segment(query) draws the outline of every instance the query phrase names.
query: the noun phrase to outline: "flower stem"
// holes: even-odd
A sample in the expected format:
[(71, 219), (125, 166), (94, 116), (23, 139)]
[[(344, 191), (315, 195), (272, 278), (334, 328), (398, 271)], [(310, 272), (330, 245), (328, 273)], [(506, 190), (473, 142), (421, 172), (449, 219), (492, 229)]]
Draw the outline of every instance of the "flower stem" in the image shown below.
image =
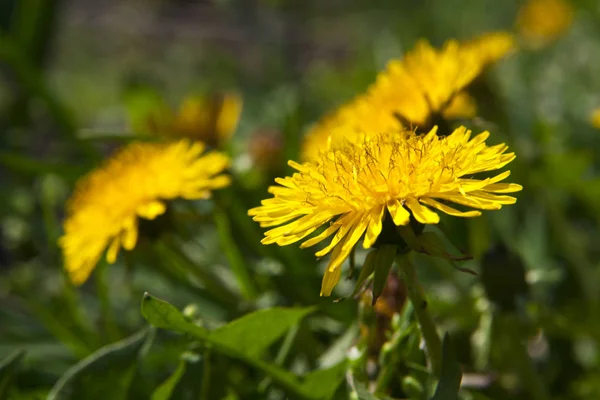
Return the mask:
[(233, 307), (238, 303), (237, 295), (230, 290), (219, 278), (209, 270), (198, 265), (182, 250), (177, 242), (173, 237), (167, 236), (163, 236), (162, 240), (157, 241), (154, 245), (153, 248), (166, 263), (167, 269), (180, 280), (190, 283), (186, 274), (190, 274), (202, 283), (207, 293), (222, 304)]
[(200, 400), (209, 400), (209, 387), (211, 376), (211, 359), (212, 351), (211, 347), (207, 347), (204, 351), (203, 357), (204, 359), (203, 364), (202, 381), (202, 385), (200, 395)]
[(105, 331), (109, 342), (113, 342), (119, 340), (120, 334), (117, 322), (115, 318), (111, 302), (109, 284), (107, 274), (108, 266), (106, 262), (102, 260), (96, 269), (95, 279), (96, 283), (96, 289), (97, 295), (100, 301), (100, 305)]
[(225, 210), (218, 206), (214, 210), (215, 223), (222, 247), (229, 262), (230, 266), (236, 277), (242, 294), (246, 300), (252, 300), (257, 297), (258, 291), (252, 278), (252, 273), (240, 251), (233, 239), (229, 219)]
[(428, 310), (427, 303), (423, 290), (419, 283), (415, 267), (407, 255), (401, 255), (396, 257), (397, 264), (407, 287), (407, 293), (410, 300), (413, 305), (413, 309), (417, 317), (418, 322), (425, 344), (430, 363), (435, 374), (439, 377), (441, 368), (442, 350), (442, 344), (431, 316)]

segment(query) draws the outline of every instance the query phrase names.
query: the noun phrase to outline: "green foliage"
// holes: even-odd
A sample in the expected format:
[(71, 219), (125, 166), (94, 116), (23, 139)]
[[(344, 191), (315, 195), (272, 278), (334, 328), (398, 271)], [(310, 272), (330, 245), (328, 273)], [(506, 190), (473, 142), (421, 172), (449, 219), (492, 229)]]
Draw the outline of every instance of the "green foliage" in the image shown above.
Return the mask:
[(20, 364), (25, 353), (23, 350), (18, 350), (8, 356), (0, 362), (0, 398), (8, 398), (10, 391), (10, 387), (14, 378), (16, 371)]
[(443, 341), (442, 348), (442, 360), (441, 375), (434, 395), (430, 400), (449, 400), (458, 399), (458, 394), (462, 377), (462, 373), (461, 368), (457, 361), (456, 352), (450, 336), (446, 334)]
[[(460, 121), (475, 133), (490, 130), (490, 144), (506, 143), (518, 157), (510, 164), (511, 180), (524, 186), (517, 203), (472, 219), (443, 216), (439, 226), (384, 224), (386, 240), (367, 250), (357, 246), (352, 255), (358, 277), (346, 278), (347, 264), (331, 299), (318, 296), (326, 258), (316, 261), (313, 249), (260, 244), (264, 230), (246, 214), (266, 197), (274, 178), (290, 174), (286, 159), (298, 161), (304, 132), (323, 115), (362, 92), (391, 58), (399, 58), (421, 37), (437, 45), (450, 38), (469, 40), (486, 31), (505, 30), (518, 34), (514, 23), (522, 2), (381, 0), (376, 2), (217, 1), (213, 2), (155, 1), (139, 6), (126, 0), (116, 8), (103, 2), (8, 0), (0, 2), (0, 348), (0, 399), (31, 400), (49, 399), (256, 400), (312, 399), (327, 400), (458, 399), (465, 400), (592, 400), (600, 398), (600, 294), (600, 251), (600, 135), (590, 124), (590, 111), (600, 106), (600, 13), (594, 0), (574, 0), (574, 25), (563, 36), (541, 48), (532, 48), (519, 36), (519, 50), (489, 67), (467, 90), (476, 99), (477, 118)], [(213, 199), (170, 201), (161, 222), (168, 230), (151, 230), (143, 220), (135, 250), (123, 250), (114, 266), (100, 261), (89, 282), (77, 288), (68, 281), (57, 241), (75, 182), (119, 147), (135, 140), (157, 140), (150, 128), (169, 110), (176, 112), (185, 96), (212, 91), (239, 91), (245, 100), (239, 127), (225, 150), (231, 158), (232, 186), (214, 193)], [(277, 155), (257, 161), (265, 136), (273, 137)], [(431, 360), (436, 336), (444, 334), (439, 367)], [(412, 262), (413, 272), (392, 265), (395, 258)]]
[(189, 335), (215, 351), (237, 359), (261, 371), (279, 385), (290, 393), (301, 398), (312, 399), (329, 399), (336, 389), (344, 375), (345, 364), (341, 363), (331, 368), (312, 372), (301, 379), (271, 363), (260, 359), (260, 355), (285, 334), (285, 332), (300, 322), (303, 317), (314, 311), (314, 308), (289, 309), (275, 308), (260, 310), (242, 317), (214, 330), (209, 331), (190, 322), (174, 307), (168, 303), (146, 294), (142, 303), (142, 313), (149, 323), (157, 327), (171, 330)]
[(397, 250), (395, 245), (384, 245), (378, 249), (375, 258), (372, 262), (375, 266), (373, 282), (373, 305), (376, 301), (382, 293), (388, 278), (388, 276), (395, 259)]
[[(151, 343), (153, 336), (153, 330), (145, 329), (131, 337), (104, 347), (78, 363), (65, 372), (58, 382), (54, 385), (48, 396), (48, 400), (61, 400), (86, 398), (93, 399), (127, 399), (129, 388), (139, 363), (144, 354), (143, 348)], [(110, 381), (110, 385), (105, 384)]]
[(170, 399), (177, 384), (178, 384), (186, 370), (186, 362), (181, 360), (179, 364), (174, 373), (158, 387), (152, 394), (151, 400), (168, 400)]

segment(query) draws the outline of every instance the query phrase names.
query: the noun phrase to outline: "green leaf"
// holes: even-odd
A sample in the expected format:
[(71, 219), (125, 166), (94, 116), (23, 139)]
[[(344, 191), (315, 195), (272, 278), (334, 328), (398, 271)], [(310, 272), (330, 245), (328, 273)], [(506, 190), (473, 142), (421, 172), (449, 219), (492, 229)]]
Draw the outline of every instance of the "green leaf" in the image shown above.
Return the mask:
[(360, 291), (363, 284), (366, 279), (372, 274), (374, 270), (376, 265), (374, 261), (376, 260), (377, 249), (372, 249), (367, 255), (363, 264), (358, 278), (356, 282), (355, 287), (351, 295), (351, 297), (355, 296)]
[(415, 377), (411, 375), (406, 375), (402, 380), (402, 390), (412, 399), (421, 399), (423, 395), (424, 389), (422, 384)]
[(310, 373), (305, 376), (302, 385), (305, 392), (310, 394), (316, 398), (323, 399), (330, 399), (335, 393), (344, 378), (348, 366), (346, 361), (344, 361), (326, 369), (317, 370)]
[(361, 383), (357, 383), (355, 387), (355, 393), (358, 397), (358, 400), (382, 400), (373, 394), (369, 392), (369, 391), (365, 385)]
[(148, 340), (152, 338), (151, 329), (145, 329), (132, 336), (121, 341), (105, 346), (67, 370), (50, 391), (47, 400), (83, 399), (114, 400), (128, 400), (128, 390), (136, 369), (137, 363)]
[(175, 388), (184, 374), (186, 367), (186, 363), (183, 359), (179, 364), (177, 368), (169, 378), (168, 378), (154, 391), (152, 395), (151, 400), (169, 400)]
[(395, 245), (382, 245), (377, 251), (375, 259), (373, 262), (375, 264), (374, 269), (373, 298), (372, 302), (374, 304), (383, 291), (384, 288), (387, 281), (390, 270), (394, 262), (396, 256), (397, 248)]
[(440, 379), (435, 392), (431, 400), (454, 400), (458, 399), (458, 394), (462, 377), (462, 373), (460, 365), (457, 360), (456, 353), (454, 346), (449, 335), (447, 333), (444, 337), (442, 347), (442, 362)]
[(194, 335), (195, 337), (204, 339), (208, 336), (209, 331), (199, 326), (192, 324), (182, 315), (180, 311), (169, 303), (145, 293), (143, 297), (141, 312), (145, 319), (152, 325), (156, 327), (170, 330), (181, 333), (188, 333)]
[[(221, 328), (209, 333), (206, 329), (199, 327), (186, 320), (180, 312), (173, 306), (166, 302), (153, 297), (146, 293), (143, 298), (141, 310), (144, 317), (153, 325), (189, 335), (200, 341), (212, 346), (213, 350), (241, 361), (263, 372), (282, 388), (297, 397), (304, 399), (318, 399), (306, 392), (295, 375), (270, 363), (257, 358), (256, 354), (279, 338), (288, 329), (296, 323), (303, 317), (314, 310), (313, 308), (295, 309), (275, 309), (259, 311), (241, 318)], [(242, 333), (253, 337), (258, 342), (254, 345), (246, 338), (242, 338)], [(242, 348), (246, 345), (250, 346), (250, 350)], [(276, 331), (277, 335), (269, 332), (271, 330)], [(262, 334), (266, 338), (259, 338)]]
[(430, 255), (444, 258), (448, 258), (449, 255), (446, 250), (443, 242), (435, 232), (425, 232), (419, 236), (418, 239), (423, 248), (423, 251)]
[(3, 399), (8, 398), (9, 389), (17, 369), (25, 353), (23, 350), (17, 350), (12, 353), (0, 362), (0, 398)]
[(232, 271), (236, 277), (241, 291), (244, 296), (247, 300), (254, 300), (257, 296), (257, 290), (248, 265), (243, 256), (238, 246), (235, 242), (232, 234), (229, 214), (223, 208), (219, 206), (214, 209), (213, 213), (217, 230), (222, 248), (228, 260)]
[(0, 164), (20, 174), (36, 176), (41, 174), (54, 173), (63, 177), (68, 180), (73, 181), (84, 173), (88, 169), (79, 165), (75, 166), (70, 164), (62, 163), (51, 161), (46, 161), (30, 157), (26, 155), (1, 151), (0, 154)]
[(260, 310), (242, 317), (226, 325), (215, 330), (210, 333), (210, 340), (215, 343), (234, 348), (241, 353), (251, 357), (254, 357), (259, 355), (309, 313), (314, 311), (314, 308), (300, 308), (296, 309), (274, 308), (269, 309)]

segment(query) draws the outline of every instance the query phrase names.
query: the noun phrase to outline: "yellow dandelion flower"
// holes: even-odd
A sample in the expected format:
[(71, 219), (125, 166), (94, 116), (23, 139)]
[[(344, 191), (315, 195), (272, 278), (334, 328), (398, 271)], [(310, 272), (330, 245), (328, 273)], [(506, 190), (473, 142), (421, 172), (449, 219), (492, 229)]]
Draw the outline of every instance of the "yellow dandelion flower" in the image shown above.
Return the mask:
[(200, 140), (212, 146), (217, 147), (230, 140), (230, 139), (238, 124), (242, 108), (242, 99), (238, 94), (232, 93), (227, 93), (210, 97), (194, 96), (186, 97), (173, 121), (173, 128), (167, 132), (177, 137), (187, 137), (196, 140)]
[(224, 143), (228, 142), (235, 131), (241, 114), (243, 102), (241, 96), (235, 93), (226, 93), (210, 96), (189, 96), (185, 98), (177, 111), (172, 110), (166, 104), (160, 104), (145, 116), (142, 123), (135, 124), (137, 130), (159, 136), (174, 138), (188, 138), (201, 141), (212, 147), (221, 147)]
[(516, 41), (512, 33), (499, 31), (485, 33), (472, 40), (462, 44), (463, 51), (471, 51), (480, 59), (483, 64), (491, 64), (498, 61), (516, 49)]
[(77, 183), (74, 193), (67, 205), (67, 217), (64, 223), (64, 234), (58, 242), (63, 251), (66, 269), (74, 284), (84, 283), (107, 248), (107, 262), (115, 263), (120, 247), (130, 250), (135, 247), (138, 236), (138, 217), (151, 220), (166, 212), (166, 201), (177, 198), (192, 199), (202, 199), (210, 197), (211, 191), (229, 185), (230, 178), (222, 173), (229, 163), (228, 157), (216, 151), (201, 155), (205, 148), (204, 144), (184, 139), (176, 142), (161, 143), (136, 142), (127, 146), (111, 158), (101, 167), (91, 172)]
[(433, 208), (456, 217), (473, 217), (481, 215), (477, 210), (461, 211), (449, 206), (448, 202), (483, 210), (496, 210), (507, 204), (514, 204), (516, 199), (505, 194), (523, 190), (520, 185), (500, 182), (509, 176), (510, 170), (487, 179), (474, 179), (473, 174), (500, 169), (515, 158), (514, 153), (506, 153), (508, 147), (504, 144), (488, 147), (485, 142), (490, 133), (484, 132), (470, 140), (471, 132), (462, 126), (448, 136), (439, 138), (436, 127), (424, 136), (410, 131), (401, 131), (395, 134), (364, 135), (364, 142), (359, 145), (349, 142), (320, 156), (320, 161), (301, 164), (289, 160), (289, 165), (298, 171), (291, 176), (276, 179), (277, 186), (270, 187), (269, 192), (275, 197), (263, 200), (261, 206), (249, 210), (248, 214), (263, 227), (275, 227), (265, 233), (262, 243), (286, 245), (302, 240), (321, 227), (327, 227), (321, 233), (302, 243), (301, 248), (310, 247), (334, 235), (329, 244), (315, 254), (318, 258), (332, 253), (322, 282), (321, 295), (329, 296), (341, 276), (341, 265), (364, 234), (363, 248), (373, 247), (382, 231), (384, 218), (390, 218), (396, 226), (408, 224), (412, 215), (421, 224), (437, 224), (440, 218)]
[(463, 118), (474, 118), (477, 114), (477, 106), (474, 98), (466, 92), (464, 91), (456, 94), (452, 99), (452, 100), (444, 110), (443, 114), (444, 118), (451, 120)]
[(590, 121), (593, 127), (600, 129), (600, 108), (597, 108), (592, 112), (590, 117)]
[(574, 11), (572, 6), (568, 1), (562, 0), (529, 0), (521, 9), (518, 15), (516, 23), (520, 33), (531, 45), (539, 47), (560, 37), (568, 30), (572, 23), (574, 15)]
[(502, 57), (514, 48), (514, 40), (510, 34), (502, 32), (487, 33), (474, 40), (462, 44), (455, 40), (448, 40), (441, 49), (435, 49), (426, 41), (421, 41), (402, 59), (389, 61), (386, 69), (378, 75), (376, 81), (366, 92), (327, 116), (308, 131), (302, 144), (301, 161), (315, 160), (321, 152), (330, 150), (337, 142), (358, 140), (364, 132), (380, 133), (397, 131), (403, 127), (430, 127), (439, 116), (447, 120), (475, 117), (477, 110), (475, 100), (463, 89), (480, 74), (484, 67)]
[(368, 131), (377, 133), (396, 132), (403, 127), (400, 120), (388, 109), (378, 104), (377, 99), (363, 95), (356, 98), (351, 102), (342, 106), (335, 112), (325, 117), (306, 133), (302, 143), (301, 154), (301, 161), (316, 160), (321, 152), (330, 150), (333, 145), (343, 140), (349, 141), (358, 140), (361, 134)]
[[(375, 83), (369, 90), (370, 95), (375, 98), (388, 109), (399, 115), (407, 122), (415, 126), (426, 126), (430, 121), (432, 116), (443, 114), (446, 108), (450, 106), (456, 94), (460, 92), (479, 75), (484, 65), (482, 60), (473, 50), (465, 51), (457, 40), (448, 40), (440, 50), (435, 49), (426, 41), (420, 41), (412, 51), (406, 54), (403, 60), (393, 60), (388, 63), (386, 70), (380, 73)], [(471, 108), (464, 111), (467, 117), (471, 112)]]

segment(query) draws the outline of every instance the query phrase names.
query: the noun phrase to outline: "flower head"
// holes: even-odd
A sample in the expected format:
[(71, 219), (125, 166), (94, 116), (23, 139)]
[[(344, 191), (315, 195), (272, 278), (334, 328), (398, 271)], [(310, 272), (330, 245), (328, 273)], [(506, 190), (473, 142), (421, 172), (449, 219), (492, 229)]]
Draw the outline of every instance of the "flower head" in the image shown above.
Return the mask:
[(217, 146), (230, 139), (237, 126), (241, 112), (242, 102), (240, 95), (229, 93), (225, 94), (209, 97), (192, 96), (185, 99), (174, 121), (174, 128), (171, 132), (174, 136), (187, 137), (202, 141), (213, 146)]
[(474, 99), (463, 89), (476, 78), (486, 66), (507, 54), (514, 46), (514, 40), (509, 33), (495, 32), (483, 35), (476, 39), (462, 44), (455, 40), (448, 40), (441, 49), (435, 49), (426, 41), (421, 41), (401, 59), (390, 61), (385, 70), (378, 75), (375, 83), (370, 86), (366, 92), (317, 123), (307, 134), (303, 143), (301, 157), (302, 161), (315, 160), (318, 154), (334, 147), (341, 141), (352, 141), (360, 138), (363, 133), (381, 133), (397, 131), (403, 127), (430, 127), (439, 116), (447, 120), (474, 117), (477, 109)]
[(465, 51), (457, 40), (448, 40), (440, 50), (435, 49), (426, 41), (420, 41), (411, 52), (407, 53), (402, 60), (393, 60), (388, 63), (386, 70), (379, 74), (375, 83), (369, 90), (370, 95), (386, 105), (389, 110), (399, 115), (405, 121), (415, 126), (423, 126), (429, 123), (432, 115), (443, 114), (446, 108), (450, 106), (456, 94), (461, 91), (478, 76), (484, 65), (481, 58), (473, 50)]
[(321, 295), (329, 295), (341, 276), (341, 265), (364, 234), (363, 247), (370, 248), (375, 244), (382, 230), (384, 218), (390, 218), (396, 226), (408, 224), (412, 215), (421, 224), (437, 224), (440, 217), (434, 209), (457, 217), (474, 217), (482, 214), (476, 210), (461, 211), (449, 206), (448, 202), (480, 210), (496, 210), (507, 204), (513, 204), (517, 199), (504, 194), (522, 190), (520, 185), (500, 182), (510, 175), (509, 170), (491, 178), (475, 179), (472, 174), (500, 169), (515, 158), (514, 153), (507, 153), (507, 145), (487, 146), (485, 142), (490, 133), (484, 132), (470, 140), (471, 132), (462, 126), (448, 136), (439, 138), (434, 127), (427, 135), (418, 135), (411, 131), (399, 131), (394, 134), (363, 135), (363, 143), (346, 142), (335, 149), (321, 154), (318, 161), (301, 164), (289, 160), (289, 165), (298, 171), (289, 177), (275, 179), (279, 185), (268, 188), (274, 197), (263, 201), (261, 206), (249, 210), (249, 214), (264, 227), (276, 227), (265, 232), (264, 244), (286, 245), (302, 240), (320, 228), (326, 227), (321, 233), (302, 243), (301, 248), (312, 246), (334, 235), (330, 243), (315, 255), (320, 257), (332, 252), (322, 283)]
[(517, 26), (522, 36), (531, 44), (538, 47), (557, 39), (567, 31), (571, 25), (574, 14), (572, 5), (567, 0), (529, 0), (521, 9), (517, 18)]
[(341, 106), (336, 112), (330, 114), (317, 123), (306, 135), (302, 143), (301, 156), (302, 161), (314, 160), (318, 158), (320, 153), (327, 151), (342, 141), (352, 141), (359, 140), (362, 134), (366, 132), (375, 132), (379, 133), (396, 132), (403, 128), (400, 120), (388, 109), (379, 104), (376, 98), (366, 95), (356, 97), (353, 101)]
[(217, 151), (201, 155), (205, 147), (202, 143), (184, 139), (177, 142), (163, 143), (135, 142), (129, 145), (112, 157), (101, 167), (93, 171), (79, 181), (67, 206), (67, 217), (64, 223), (64, 235), (58, 240), (63, 252), (67, 271), (75, 284), (81, 284), (86, 280), (107, 248), (107, 262), (115, 263), (120, 247), (130, 250), (135, 247), (138, 236), (138, 218), (151, 220), (166, 212), (166, 201), (177, 198), (192, 199), (210, 198), (211, 191), (228, 185), (230, 181), (228, 176), (221, 174), (228, 164), (228, 158)]
[(236, 128), (239, 120), (242, 108), (242, 98), (233, 92), (209, 96), (190, 96), (185, 98), (177, 112), (162, 104), (152, 111), (146, 118), (144, 130), (156, 135), (174, 138), (188, 138), (201, 141), (213, 147), (219, 147), (230, 139)]

